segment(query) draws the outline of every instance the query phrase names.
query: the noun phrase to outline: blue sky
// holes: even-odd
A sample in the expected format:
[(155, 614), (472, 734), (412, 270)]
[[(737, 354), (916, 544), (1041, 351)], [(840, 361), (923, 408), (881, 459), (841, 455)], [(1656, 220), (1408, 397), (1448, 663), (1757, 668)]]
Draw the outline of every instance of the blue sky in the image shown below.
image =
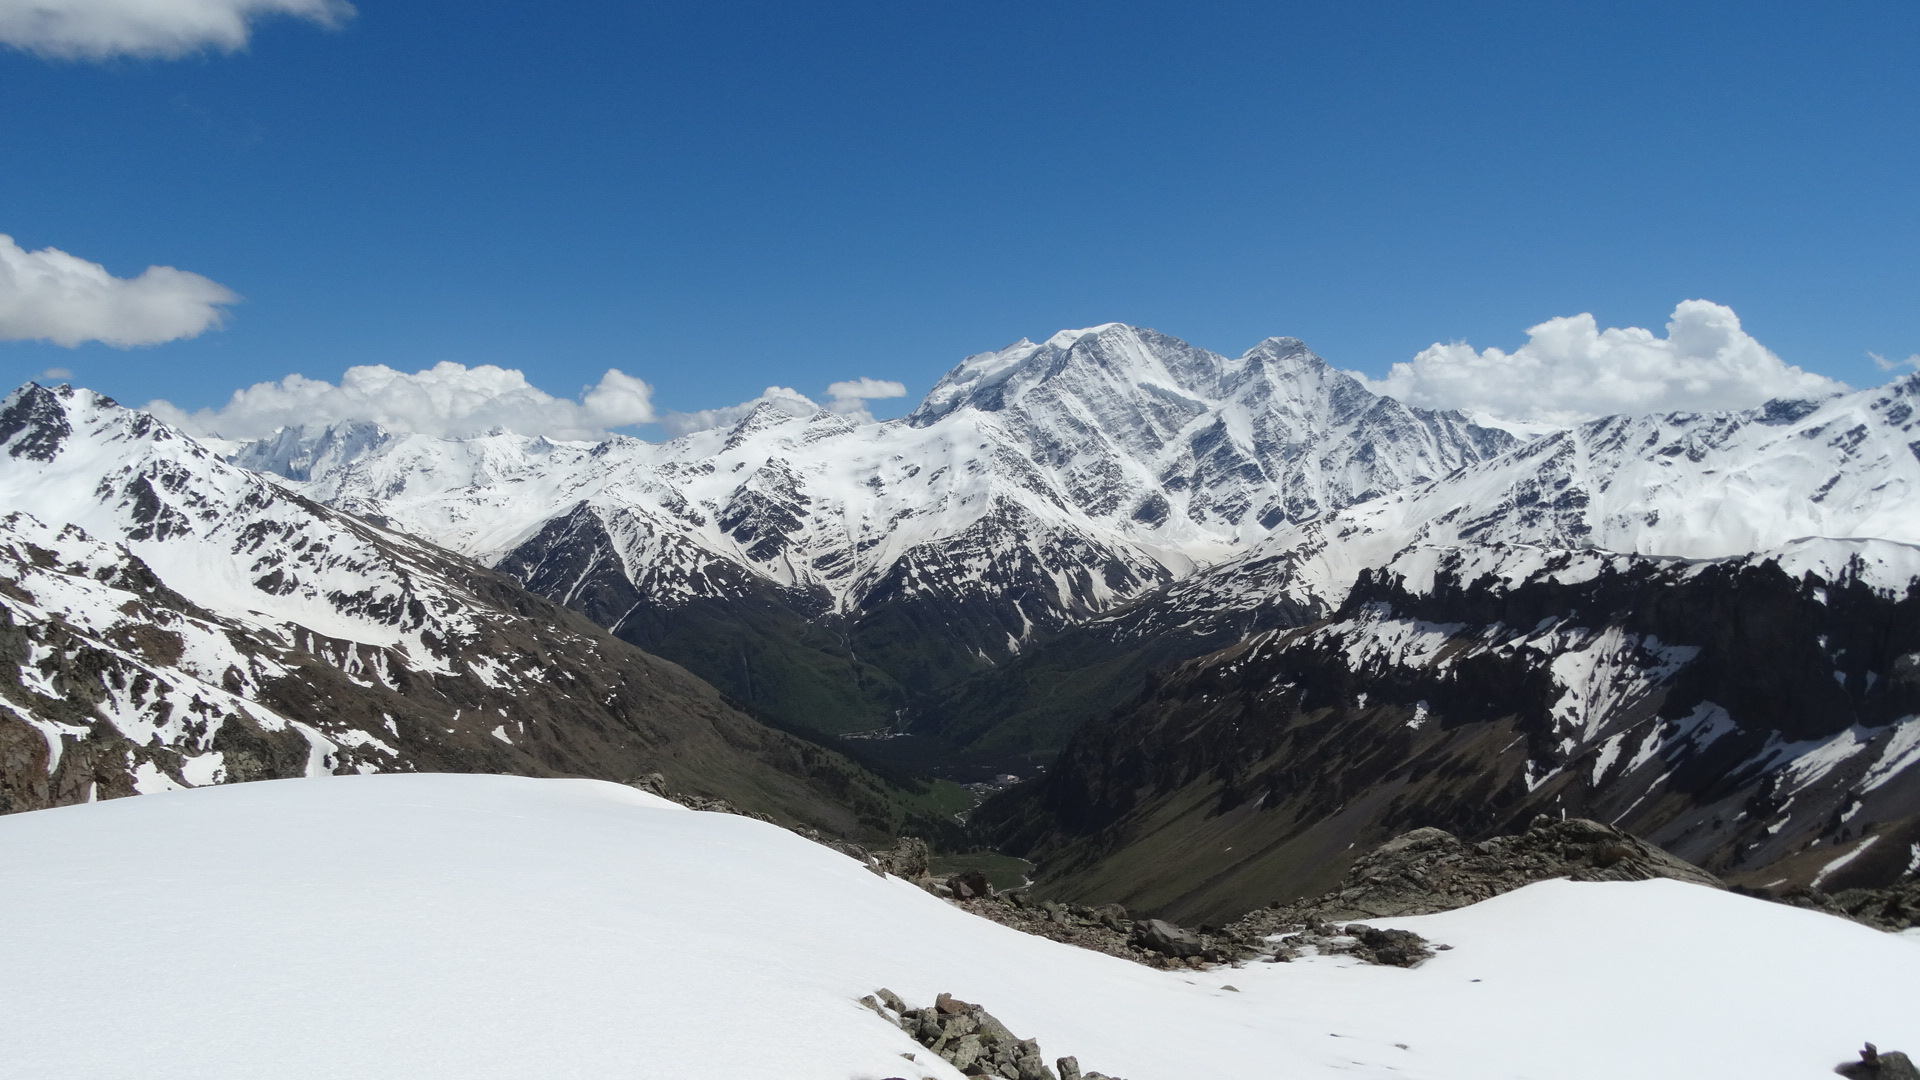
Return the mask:
[(53, 246), (128, 278), (157, 263), (200, 274), (242, 295), (223, 329), (152, 347), (0, 343), (8, 386), (55, 367), (121, 399), (210, 406), (239, 386), (296, 372), (333, 381), (350, 365), (502, 364), (555, 394), (573, 394), (611, 366), (652, 383), (661, 409), (693, 410), (739, 402), (776, 383), (822, 398), (829, 382), (864, 376), (905, 382), (911, 398), (874, 405), (895, 414), (961, 356), (1067, 327), (1125, 320), (1235, 355), (1268, 334), (1299, 335), (1336, 364), (1378, 375), (1437, 341), (1514, 350), (1539, 321), (1591, 311), (1601, 326), (1662, 327), (1680, 300), (1706, 298), (1736, 310), (1749, 333), (1790, 363), (1860, 386), (1888, 379), (1867, 357), (1920, 354), (1920, 5), (1277, 3), (516, 3), (364, 0), (335, 29), (288, 17), (261, 19), (244, 51), (203, 50), (181, 58), (64, 59), (0, 49), (0, 229), (27, 250)]

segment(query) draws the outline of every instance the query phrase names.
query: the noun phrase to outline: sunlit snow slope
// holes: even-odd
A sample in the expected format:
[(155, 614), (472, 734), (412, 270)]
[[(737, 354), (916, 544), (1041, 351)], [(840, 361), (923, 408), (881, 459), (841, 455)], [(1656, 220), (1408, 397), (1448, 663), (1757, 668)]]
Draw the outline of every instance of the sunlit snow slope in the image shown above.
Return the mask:
[(14, 1075), (86, 1080), (672, 1077), (688, 1080), (868, 1080), (959, 1076), (855, 999), (885, 985), (918, 1005), (944, 990), (984, 1005), (1047, 1053), (1132, 1080), (1321, 1076), (1449, 1080), (1722, 1076), (1790, 1080), (1824, 1075), (1868, 1038), (1885, 1047), (1920, 1047), (1920, 953), (1913, 942), (1828, 917), (1674, 882), (1539, 885), (1446, 915), (1397, 921), (1453, 948), (1411, 971), (1319, 959), (1200, 972), (1161, 972), (1002, 928), (777, 828), (739, 817), (695, 813), (614, 784), (496, 777), (384, 776), (266, 782), (0, 818), (0, 904), (15, 914), (0, 930), (9, 976), (0, 987), (0, 1059)]

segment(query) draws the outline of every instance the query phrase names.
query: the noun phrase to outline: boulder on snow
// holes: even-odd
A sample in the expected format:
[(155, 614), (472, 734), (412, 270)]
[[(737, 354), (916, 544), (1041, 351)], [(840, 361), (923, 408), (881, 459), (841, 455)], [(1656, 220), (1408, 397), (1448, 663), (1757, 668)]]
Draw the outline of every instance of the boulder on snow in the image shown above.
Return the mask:
[(1355, 944), (1348, 950), (1350, 954), (1363, 961), (1389, 966), (1412, 967), (1433, 956), (1434, 951), (1427, 940), (1414, 932), (1400, 929), (1381, 929), (1354, 922), (1344, 928), (1344, 934), (1355, 938)]
[(945, 883), (955, 899), (968, 899), (989, 897), (993, 896), (994, 892), (984, 873), (978, 870), (967, 870), (949, 877)]
[(1148, 919), (1135, 924), (1137, 942), (1143, 946), (1164, 955), (1179, 958), (1200, 956), (1207, 950), (1203, 940), (1195, 933), (1160, 919)]

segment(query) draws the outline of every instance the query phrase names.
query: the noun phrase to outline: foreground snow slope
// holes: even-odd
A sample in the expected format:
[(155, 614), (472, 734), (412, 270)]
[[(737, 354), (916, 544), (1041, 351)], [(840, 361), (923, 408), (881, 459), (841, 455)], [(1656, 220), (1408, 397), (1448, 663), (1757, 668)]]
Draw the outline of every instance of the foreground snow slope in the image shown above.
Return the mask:
[(854, 999), (884, 984), (919, 1005), (943, 989), (982, 1003), (1046, 1051), (1131, 1080), (1313, 1076), (1426, 1078), (1724, 1076), (1798, 1078), (1821, 1076), (1862, 1041), (1920, 1048), (1920, 952), (1913, 943), (1828, 917), (1671, 882), (1539, 885), (1466, 910), (1396, 923), (1456, 946), (1413, 972), (1323, 959), (1203, 973), (1162, 973), (1001, 928), (768, 824), (690, 811), (615, 784), (480, 776), (389, 775), (237, 784), (0, 818), (0, 948), (10, 976), (0, 986), (0, 1058), (21, 1076), (175, 1078), (779, 1077), (785, 1080), (958, 1076)]

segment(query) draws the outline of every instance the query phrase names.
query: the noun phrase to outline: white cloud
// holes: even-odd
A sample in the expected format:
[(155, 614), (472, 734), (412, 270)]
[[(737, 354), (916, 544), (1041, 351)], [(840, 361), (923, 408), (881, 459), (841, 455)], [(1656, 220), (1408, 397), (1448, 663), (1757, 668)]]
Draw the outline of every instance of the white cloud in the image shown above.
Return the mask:
[(1920, 353), (1913, 354), (1904, 360), (1891, 360), (1877, 353), (1868, 352), (1868, 356), (1881, 371), (1892, 371), (1904, 368), (1911, 368), (1920, 369)]
[(829, 407), (833, 412), (853, 414), (866, 414), (865, 401), (873, 399), (897, 398), (906, 396), (906, 387), (900, 382), (863, 377), (858, 379), (836, 382), (829, 385), (828, 392), (832, 400)]
[(49, 367), (36, 376), (35, 380), (58, 381), (71, 380), (74, 376), (73, 370), (62, 367)]
[(1687, 300), (1676, 306), (1663, 338), (1643, 328), (1600, 328), (1591, 314), (1554, 318), (1528, 329), (1529, 341), (1511, 354), (1492, 347), (1478, 353), (1465, 343), (1434, 344), (1407, 363), (1395, 364), (1385, 380), (1363, 379), (1371, 389), (1416, 405), (1482, 413), (1508, 420), (1564, 424), (1606, 415), (1689, 411), (1706, 412), (1754, 407), (1774, 398), (1815, 397), (1846, 389), (1845, 384), (1785, 363), (1744, 331), (1733, 309), (1703, 300)]
[(193, 337), (224, 321), (223, 306), (237, 302), (239, 295), (206, 277), (170, 267), (152, 266), (135, 278), (116, 278), (102, 266), (50, 247), (28, 253), (8, 236), (0, 233), (0, 340), (46, 340), (71, 348), (91, 339), (124, 348)]
[[(769, 405), (792, 416), (805, 417), (822, 411), (822, 405), (791, 388), (770, 385), (760, 396), (735, 405), (689, 412), (669, 412), (660, 419), (671, 438), (698, 431), (735, 424), (761, 405)], [(903, 383), (863, 377), (858, 379), (835, 382), (828, 386), (829, 402), (825, 410), (845, 415), (857, 421), (869, 421), (873, 419), (865, 404), (867, 400), (903, 397), (907, 392)]]
[(150, 402), (148, 410), (194, 433), (237, 439), (262, 438), (284, 427), (356, 420), (372, 421), (389, 430), (456, 438), (498, 429), (562, 439), (599, 439), (608, 429), (653, 421), (650, 385), (611, 368), (579, 401), (557, 398), (529, 384), (521, 371), (486, 365), (471, 368), (445, 361), (428, 370), (407, 374), (382, 365), (349, 367), (338, 385), (297, 375), (236, 391), (225, 406), (189, 414), (165, 401)]
[(178, 57), (209, 47), (228, 52), (246, 47), (252, 19), (269, 15), (288, 15), (335, 27), (356, 12), (347, 0), (0, 0), (0, 42), (42, 56), (66, 59), (100, 59), (112, 56)]
[(778, 410), (797, 417), (809, 416), (821, 411), (821, 406), (792, 388), (769, 386), (760, 396), (736, 405), (690, 412), (668, 412), (660, 420), (671, 438), (713, 428), (733, 425), (764, 403)]

